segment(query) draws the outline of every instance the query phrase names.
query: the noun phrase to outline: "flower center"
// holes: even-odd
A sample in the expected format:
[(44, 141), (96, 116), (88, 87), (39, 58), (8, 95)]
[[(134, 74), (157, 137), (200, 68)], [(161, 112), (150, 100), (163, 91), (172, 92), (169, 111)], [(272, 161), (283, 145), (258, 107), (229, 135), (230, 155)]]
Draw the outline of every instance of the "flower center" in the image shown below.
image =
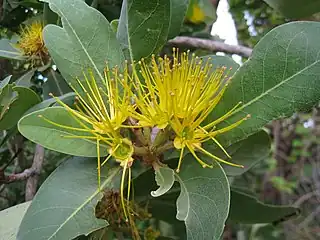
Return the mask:
[(194, 138), (194, 132), (191, 128), (187, 127), (185, 127), (182, 132), (182, 139), (186, 140), (190, 140)]

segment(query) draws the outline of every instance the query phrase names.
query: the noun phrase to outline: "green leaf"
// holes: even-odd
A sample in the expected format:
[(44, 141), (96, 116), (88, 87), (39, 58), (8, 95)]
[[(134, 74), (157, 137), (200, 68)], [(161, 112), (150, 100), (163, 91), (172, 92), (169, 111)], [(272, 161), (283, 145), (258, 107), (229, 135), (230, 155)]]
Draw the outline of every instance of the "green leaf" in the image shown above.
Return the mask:
[[(55, 106), (57, 103), (55, 98), (50, 98), (46, 100), (45, 100), (29, 109), (24, 115), (26, 115), (33, 112), (43, 109), (48, 107)], [(58, 97), (61, 101), (65, 103), (70, 101), (74, 101), (75, 97), (76, 94), (73, 92), (69, 92), (71, 93), (68, 93)]]
[[(19, 229), (17, 240), (30, 240), (72, 239), (82, 234), (86, 235), (96, 230), (107, 226), (108, 224), (105, 220), (97, 219), (94, 213), (95, 206), (102, 196), (102, 192), (98, 191), (96, 168), (97, 164), (95, 159), (79, 158), (74, 157), (64, 162), (51, 174), (41, 186), (25, 215)], [(119, 168), (112, 169), (103, 167), (101, 187), (110, 189), (115, 187), (114, 183), (115, 177), (119, 172)]]
[(218, 128), (226, 126), (231, 124), (250, 114), (251, 118), (244, 122), (239, 126), (226, 133), (216, 136), (221, 143), (225, 147), (246, 138), (260, 129), (272, 120), (290, 116), (295, 112), (300, 111), (309, 111), (320, 99), (320, 61), (319, 57), (320, 41), (318, 41), (320, 34), (320, 23), (314, 22), (293, 22), (276, 28), (269, 32), (256, 46), (253, 51), (252, 57), (244, 64), (240, 67), (233, 77), (231, 83), (218, 105), (212, 113), (210, 120), (223, 115), (241, 101), (242, 105), (223, 123), (218, 126)]
[(49, 72), (47, 75), (48, 80), (44, 83), (43, 88), (43, 94), (45, 99), (48, 99), (49, 97), (49, 93), (51, 93), (55, 96), (61, 96), (67, 93), (72, 92), (72, 90), (62, 76), (57, 72), (52, 69), (51, 68)]
[(115, 19), (111, 21), (110, 24), (114, 32), (116, 33), (118, 28), (119, 23), (119, 19)]
[[(264, 131), (260, 131), (256, 133), (241, 141), (231, 145), (230, 147), (226, 148), (226, 150), (231, 157), (231, 160), (226, 155), (221, 149), (217, 149), (215, 145), (214, 148), (211, 152), (212, 154), (222, 158), (222, 159), (244, 166), (244, 168), (236, 167), (221, 163), (221, 165), (226, 173), (227, 176), (235, 176), (240, 175), (249, 170), (249, 169), (268, 157), (270, 153), (271, 143), (269, 135)], [(213, 148), (213, 146), (208, 146), (208, 149)]]
[(58, 15), (52, 11), (49, 7), (49, 4), (48, 3), (44, 3), (43, 6), (43, 18), (46, 24), (56, 24), (58, 23), (58, 19), (59, 19)]
[(0, 82), (0, 89), (2, 93), (2, 89), (7, 85), (8, 85), (11, 79), (12, 75), (9, 76), (5, 78), (5, 79)]
[(8, 129), (16, 125), (19, 120), (28, 109), (37, 104), (41, 101), (40, 97), (32, 90), (28, 88), (17, 86), (13, 87), (12, 86), (12, 90), (18, 94), (18, 96), (14, 98), (10, 104), (7, 108), (9, 108), (4, 114), (0, 120), (0, 129), (3, 130)]
[(170, 19), (170, 1), (148, 0), (139, 1), (129, 0), (124, 0), (121, 11), (118, 28), (117, 35), (118, 40), (121, 42), (122, 46), (128, 57), (132, 60), (139, 60), (142, 58), (149, 58), (152, 54), (156, 54), (161, 50), (162, 46), (166, 43), (169, 29)]
[(188, 239), (200, 239), (198, 240), (212, 239), (219, 240), (222, 233), (229, 210), (229, 190), (229, 184), (222, 168), (217, 164), (215, 168), (202, 168), (200, 164), (191, 156), (186, 156), (182, 165), (181, 172), (176, 175), (176, 179), (180, 184), (181, 192), (177, 200), (177, 219), (185, 222)]
[(178, 197), (180, 190), (178, 185), (176, 189), (171, 189), (168, 193), (156, 198), (152, 198), (148, 199), (147, 203), (153, 218), (159, 221), (160, 220), (166, 223), (170, 224), (171, 231), (162, 231), (166, 229), (164, 229), (159, 226), (160, 231), (162, 236), (169, 236), (173, 239), (187, 239), (186, 228), (184, 222), (177, 220), (175, 216), (176, 210), (176, 201)]
[(190, 3), (187, 12), (186, 17), (187, 21), (197, 24), (205, 23), (210, 24), (215, 21), (216, 17), (216, 11), (214, 8), (214, 6), (210, 0), (190, 0)]
[(10, 208), (0, 211), (0, 219), (3, 219), (0, 223), (0, 239), (5, 240), (16, 240), (16, 236), (18, 231), (18, 229), (23, 217), (29, 206), (31, 202), (24, 202), (26, 203), (19, 204)]
[(239, 64), (234, 61), (231, 57), (227, 56), (211, 55), (207, 55), (200, 58), (204, 60), (204, 62), (209, 61), (210, 61), (212, 65), (214, 70), (218, 68), (225, 67), (226, 69), (225, 74), (230, 77), (236, 72), (239, 67)]
[(43, 33), (45, 43), (59, 70), (68, 83), (72, 83), (75, 88), (82, 92), (77, 83), (76, 76), (83, 82), (83, 72), (91, 70), (94, 75), (98, 85), (103, 86), (104, 76), (103, 72), (107, 62), (110, 68), (116, 65), (120, 66), (125, 61), (120, 46), (112, 29), (109, 23), (101, 13), (95, 9), (87, 5), (84, 1), (76, 0), (43, 0), (49, 3), (50, 8), (61, 17), (63, 28), (49, 24), (44, 28)]
[(158, 197), (168, 192), (172, 187), (175, 181), (175, 179), (174, 174), (175, 176), (174, 170), (168, 167), (159, 167), (159, 168), (155, 170), (155, 178), (156, 182), (159, 187), (156, 191), (152, 191), (151, 194), (154, 197)]
[(307, 17), (315, 13), (320, 12), (320, 1), (316, 0), (303, 0), (305, 1), (297, 0), (263, 0), (267, 3), (273, 8), (278, 11), (282, 13), (285, 16), (291, 18), (298, 18)]
[(181, 27), (183, 23), (186, 12), (188, 8), (189, 2), (189, 0), (171, 0), (170, 3), (171, 3), (170, 12), (170, 25), (169, 30), (168, 39), (171, 39), (178, 35), (179, 35)]
[(33, 69), (32, 69), (23, 74), (22, 76), (15, 81), (16, 85), (24, 87), (30, 87), (31, 85), (31, 80), (34, 75), (34, 74), (36, 70), (35, 68)]
[[(91, 141), (87, 139), (75, 138), (67, 138), (63, 136), (79, 135), (83, 136), (90, 135), (89, 133), (66, 129), (54, 125), (46, 121), (45, 118), (58, 124), (78, 128), (84, 128), (62, 107), (51, 107), (36, 111), (24, 116), (18, 123), (18, 128), (21, 134), (30, 140), (43, 146), (49, 149), (67, 154), (78, 156), (94, 157), (97, 156), (96, 143), (95, 141)], [(100, 148), (101, 156), (107, 155), (107, 148), (102, 143)], [(44, 117), (39, 117), (40, 114)]]
[(232, 188), (231, 193), (231, 198), (229, 219), (234, 222), (239, 223), (251, 224), (260, 223), (278, 223), (286, 220), (289, 218), (299, 215), (299, 209), (291, 206), (280, 206), (265, 204), (261, 202), (254, 197), (241, 191), (240, 189)]
[(8, 76), (5, 80), (1, 82), (0, 99), (0, 110), (1, 108), (0, 117), (0, 122), (3, 117), (8, 111), (10, 106), (15, 99), (14, 96), (15, 96), (13, 92), (14, 92), (13, 89), (14, 84), (9, 84), (11, 77), (12, 76)]
[[(139, 206), (148, 206), (148, 211), (151, 213), (152, 217), (158, 221), (161, 220), (168, 223), (173, 227), (174, 233), (168, 233), (168, 236), (175, 236), (174, 240), (175, 239), (186, 239), (185, 223), (176, 219), (176, 201), (180, 192), (180, 188), (178, 182), (175, 182), (174, 186), (165, 194), (158, 197), (152, 197), (149, 192), (158, 187), (154, 179), (154, 168), (143, 168), (145, 169), (134, 168), (138, 165), (134, 165), (132, 177), (134, 196), (135, 201), (141, 205)], [(162, 235), (165, 235), (164, 232), (161, 232)], [(159, 228), (160, 232), (163, 229)], [(166, 209), (166, 211), (163, 210)]]
[(225, 68), (224, 75), (222, 76), (227, 77), (232, 77), (238, 69), (239, 68), (239, 64), (235, 62), (232, 58), (228, 56), (210, 55), (208, 55), (200, 57), (203, 61), (203, 65), (207, 63), (208, 60), (212, 65), (212, 71), (216, 71), (216, 69)]
[(268, 240), (276, 240), (283, 239), (286, 237), (282, 234), (282, 229), (272, 225), (273, 224), (254, 224), (252, 227), (250, 235), (250, 239), (259, 240), (267, 239)]
[(13, 45), (17, 42), (6, 39), (1, 39), (0, 42), (0, 57), (11, 59), (20, 60), (24, 60), (26, 59), (19, 50), (13, 47)]

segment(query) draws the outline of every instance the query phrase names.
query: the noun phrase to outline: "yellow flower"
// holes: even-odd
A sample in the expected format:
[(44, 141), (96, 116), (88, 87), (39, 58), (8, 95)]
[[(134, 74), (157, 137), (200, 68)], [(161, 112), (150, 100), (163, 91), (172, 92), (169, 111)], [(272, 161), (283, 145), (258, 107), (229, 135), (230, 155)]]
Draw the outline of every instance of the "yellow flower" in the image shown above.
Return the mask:
[(34, 21), (31, 25), (23, 27), (20, 34), (20, 38), (16, 46), (19, 50), (20, 49), (23, 54), (23, 55), (31, 57), (39, 57), (40, 59), (49, 53), (48, 52), (44, 43), (42, 33), (43, 27), (44, 27), (42, 23), (38, 21)]
[[(121, 85), (129, 86), (129, 76), (126, 66), (124, 74), (119, 74), (117, 68), (113, 69), (111, 72), (106, 68), (103, 87), (99, 87), (92, 72), (88, 75), (84, 74), (84, 82), (77, 80), (78, 84), (78, 88), (70, 84), (76, 95), (76, 100), (75, 109), (70, 107), (56, 97), (55, 98), (58, 103), (66, 109), (73, 118), (81, 127), (77, 128), (57, 123), (41, 115), (39, 117), (52, 124), (61, 128), (68, 130), (78, 131), (79, 135), (62, 136), (66, 138), (73, 138), (88, 139), (96, 142), (97, 147), (98, 173), (98, 181), (99, 189), (101, 184), (100, 176), (100, 169), (112, 156), (124, 168), (122, 176), (121, 189), (121, 194), (124, 211), (126, 213), (124, 205), (124, 184), (127, 168), (129, 171), (128, 197), (129, 199), (131, 172), (130, 168), (134, 159), (132, 157), (134, 151), (133, 144), (129, 139), (122, 135), (120, 128), (129, 116), (129, 109), (133, 107), (130, 102), (130, 96), (126, 90), (120, 91)], [(101, 164), (101, 157), (100, 150), (101, 144), (107, 145), (109, 154)]]
[(197, 156), (196, 151), (200, 152), (216, 160), (230, 165), (243, 167), (224, 160), (218, 157), (213, 155), (202, 147), (203, 142), (211, 140), (221, 148), (229, 158), (230, 157), (215, 137), (236, 127), (249, 117), (244, 118), (222, 129), (216, 129), (216, 125), (227, 119), (236, 109), (240, 103), (223, 116), (216, 120), (206, 125), (202, 126), (204, 121), (213, 110), (219, 102), (228, 84), (229, 79), (224, 74), (225, 68), (217, 69), (214, 72), (209, 60), (205, 63), (193, 54), (191, 59), (189, 59), (189, 52), (179, 55), (178, 51), (174, 49), (173, 62), (167, 57), (159, 58), (158, 63), (153, 55), (150, 67), (144, 60), (140, 61), (142, 79), (136, 78), (136, 82), (134, 85), (136, 92), (134, 99), (136, 108), (140, 111), (133, 111), (132, 116), (138, 120), (141, 127), (150, 127), (167, 128), (173, 131), (175, 135), (174, 142), (174, 147), (180, 150), (180, 157), (177, 171), (179, 171), (186, 147), (203, 167), (212, 167), (212, 164), (205, 163)]
[(204, 12), (201, 8), (198, 3), (194, 3), (196, 4), (193, 4), (192, 9), (192, 15), (187, 19), (193, 23), (197, 24), (200, 23), (204, 22), (205, 18), (206, 17)]

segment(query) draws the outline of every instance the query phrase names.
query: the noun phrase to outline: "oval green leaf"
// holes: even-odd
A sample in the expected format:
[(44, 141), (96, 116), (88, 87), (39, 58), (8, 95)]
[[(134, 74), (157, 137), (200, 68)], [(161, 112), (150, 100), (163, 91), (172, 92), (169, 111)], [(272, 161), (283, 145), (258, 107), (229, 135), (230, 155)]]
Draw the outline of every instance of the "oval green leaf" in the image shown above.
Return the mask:
[(31, 85), (31, 80), (34, 75), (34, 73), (35, 73), (37, 69), (35, 68), (32, 69), (26, 72), (14, 82), (17, 84), (15, 85), (29, 88)]
[(297, 0), (263, 0), (267, 3), (273, 8), (278, 11), (280, 12), (287, 17), (292, 18), (297, 18), (306, 17), (310, 16), (315, 13), (320, 12), (320, 1), (310, 0), (303, 0), (305, 1)]
[[(68, 239), (72, 239), (83, 234), (87, 235), (92, 232), (108, 225), (107, 221), (95, 218), (95, 206), (102, 196), (102, 192), (98, 190), (97, 179), (97, 172), (96, 168), (97, 164), (95, 159), (81, 158), (74, 157), (62, 163), (46, 180), (40, 188), (32, 202), (23, 219), (18, 233), (17, 240), (39, 240)], [(103, 168), (101, 183), (101, 187), (110, 189), (115, 187), (114, 183), (115, 177), (119, 172), (119, 168), (111, 169)]]
[(191, 156), (189, 155), (184, 158), (180, 173), (175, 175), (176, 179), (180, 184), (181, 192), (177, 200), (177, 219), (185, 222), (187, 234), (187, 239), (200, 240), (205, 240), (209, 239), (218, 240), (222, 234), (229, 210), (230, 193), (229, 184), (223, 169), (217, 164), (214, 169), (204, 168)]
[(170, 10), (170, 25), (169, 30), (168, 39), (171, 39), (178, 35), (179, 35), (184, 19), (187, 10), (189, 5), (189, 0), (170, 0), (171, 5)]
[(217, 137), (223, 146), (227, 147), (233, 143), (241, 140), (260, 130), (261, 128), (272, 120), (290, 116), (295, 112), (299, 111), (310, 110), (320, 99), (320, 60), (319, 56), (320, 42), (318, 40), (320, 36), (320, 23), (314, 22), (293, 22), (276, 28), (269, 32), (256, 46), (253, 51), (252, 57), (244, 64), (240, 67), (233, 77), (230, 85), (218, 105), (212, 113), (209, 119), (211, 121), (217, 117), (221, 116), (234, 107), (237, 103), (242, 102), (242, 105), (223, 123), (217, 128), (229, 125), (250, 114), (251, 118), (232, 130)]
[(8, 129), (16, 125), (25, 112), (32, 107), (37, 104), (41, 101), (40, 97), (32, 90), (31, 89), (24, 87), (16, 86), (11, 89), (19, 95), (13, 99), (13, 100), (8, 107), (8, 110), (5, 112), (0, 121), (0, 129), (3, 130)]
[(9, 83), (11, 79), (12, 75), (10, 75), (5, 78), (5, 79), (0, 82), (0, 90), (1, 92), (0, 93), (2, 93), (2, 89), (9, 84)]
[(166, 43), (169, 29), (170, 19), (170, 1), (148, 0), (142, 0), (138, 1), (130, 0), (124, 0), (121, 11), (117, 33), (117, 37), (121, 44), (123, 49), (126, 53), (128, 58), (132, 61), (150, 57), (152, 54), (156, 54), (160, 51), (162, 46)]
[[(54, 106), (61, 106), (59, 105), (55, 105), (58, 104), (55, 98), (50, 98), (46, 100), (45, 100), (38, 104), (37, 104), (28, 110), (24, 115), (26, 115), (33, 112), (49, 107)], [(73, 92), (69, 92), (71, 93), (68, 93), (58, 97), (61, 101), (69, 105), (68, 103), (70, 102), (74, 102), (75, 98), (75, 93)]]
[(21, 60), (25, 60), (26, 58), (27, 57), (23, 56), (21, 52), (17, 49), (12, 46), (16, 43), (8, 39), (1, 39), (0, 42), (0, 57), (6, 58), (8, 59)]
[(291, 206), (281, 206), (265, 204), (261, 202), (254, 197), (248, 194), (243, 192), (239, 189), (232, 188), (231, 193), (231, 198), (229, 219), (234, 222), (239, 223), (249, 224), (264, 223), (278, 223), (299, 215), (299, 209)]
[(31, 202), (24, 202), (26, 203), (19, 204), (10, 208), (0, 211), (0, 219), (3, 219), (0, 223), (0, 239), (5, 240), (16, 240), (16, 236), (21, 222), (23, 217), (29, 206)]
[(50, 8), (61, 17), (63, 28), (50, 24), (45, 27), (43, 34), (45, 43), (59, 70), (67, 82), (71, 82), (75, 87), (82, 91), (77, 83), (76, 76), (83, 82), (83, 72), (92, 71), (98, 84), (103, 86), (104, 78), (103, 72), (107, 62), (109, 67), (120, 66), (124, 61), (124, 57), (118, 42), (110, 24), (100, 12), (86, 4), (85, 1), (73, 0), (43, 0), (49, 3)]

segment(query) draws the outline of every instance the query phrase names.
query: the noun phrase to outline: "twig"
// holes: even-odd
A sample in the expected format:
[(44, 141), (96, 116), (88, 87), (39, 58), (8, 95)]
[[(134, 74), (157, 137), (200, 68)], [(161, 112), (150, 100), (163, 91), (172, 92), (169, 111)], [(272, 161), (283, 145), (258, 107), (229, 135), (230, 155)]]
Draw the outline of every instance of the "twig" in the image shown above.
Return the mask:
[(320, 192), (318, 191), (314, 191), (307, 193), (299, 198), (298, 200), (293, 203), (293, 206), (298, 207), (311, 198), (315, 196), (320, 194)]
[(299, 228), (304, 228), (308, 226), (316, 216), (318, 216), (320, 212), (320, 206), (318, 206), (315, 210), (310, 213), (304, 220), (304, 221), (299, 224)]
[(252, 49), (251, 48), (239, 45), (232, 45), (226, 44), (222, 42), (206, 39), (182, 36), (180, 36), (168, 41), (169, 46), (170, 45), (177, 46), (184, 46), (189, 47), (198, 48), (214, 52), (222, 52), (230, 54), (236, 54), (245, 57), (250, 57), (252, 53)]
[(4, 179), (0, 179), (0, 183), (7, 183), (5, 184), (11, 183), (17, 181), (21, 181), (26, 179), (35, 174), (35, 170), (31, 168), (27, 168), (29, 169), (25, 169), (23, 172), (9, 175), (4, 177)]
[(32, 166), (31, 169), (33, 169), (35, 174), (29, 176), (28, 181), (27, 179), (26, 187), (25, 200), (27, 201), (32, 200), (37, 190), (38, 182), (39, 178), (39, 174), (40, 174), (44, 159), (44, 147), (38, 144), (37, 144), (35, 148), (35, 153)]

